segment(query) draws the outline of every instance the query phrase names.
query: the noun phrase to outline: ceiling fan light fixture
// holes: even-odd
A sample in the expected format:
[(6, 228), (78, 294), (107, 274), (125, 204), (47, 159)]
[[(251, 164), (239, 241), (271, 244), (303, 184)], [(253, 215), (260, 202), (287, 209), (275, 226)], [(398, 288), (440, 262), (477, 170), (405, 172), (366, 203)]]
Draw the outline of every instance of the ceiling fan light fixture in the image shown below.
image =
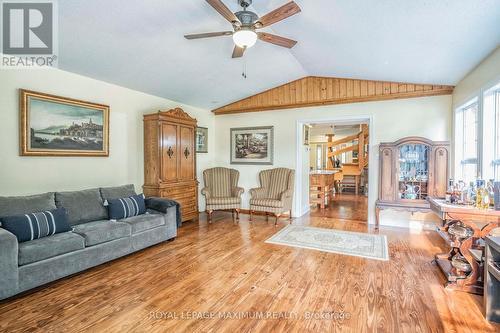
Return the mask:
[(244, 48), (249, 48), (253, 46), (256, 43), (257, 39), (257, 34), (252, 30), (242, 30), (244, 29), (236, 31), (233, 35), (233, 40), (235, 44), (239, 47)]

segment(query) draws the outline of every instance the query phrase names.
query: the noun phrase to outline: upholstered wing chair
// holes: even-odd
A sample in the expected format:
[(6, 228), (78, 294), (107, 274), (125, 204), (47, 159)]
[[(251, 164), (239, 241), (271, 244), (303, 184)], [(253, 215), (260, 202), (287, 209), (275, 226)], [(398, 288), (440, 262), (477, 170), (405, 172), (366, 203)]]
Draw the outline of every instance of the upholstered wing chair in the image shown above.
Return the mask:
[(295, 170), (284, 168), (275, 168), (277, 169), (264, 170), (259, 173), (260, 184), (261, 188), (255, 188), (250, 190), (251, 199), (250, 202), (250, 221), (254, 211), (266, 212), (266, 218), (268, 217), (269, 213), (274, 214), (276, 218), (275, 224), (277, 224), (279, 217), (285, 212), (289, 212), (289, 217), (291, 221), (291, 215), (294, 187), (294, 178)]
[(206, 198), (206, 211), (208, 215), (208, 220), (210, 224), (212, 221), (212, 214), (214, 210), (232, 210), (233, 215), (234, 216), (235, 211), (238, 222), (241, 203), (241, 195), (245, 189), (238, 187), (239, 171), (232, 169), (221, 167), (217, 167), (208, 169), (203, 172), (204, 184), (205, 186), (201, 192)]

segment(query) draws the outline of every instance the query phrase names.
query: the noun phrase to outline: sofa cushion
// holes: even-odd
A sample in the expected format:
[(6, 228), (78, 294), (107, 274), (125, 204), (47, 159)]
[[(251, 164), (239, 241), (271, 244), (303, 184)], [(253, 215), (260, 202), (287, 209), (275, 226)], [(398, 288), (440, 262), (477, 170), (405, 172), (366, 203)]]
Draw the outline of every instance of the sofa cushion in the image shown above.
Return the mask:
[(132, 229), (132, 234), (136, 234), (141, 232), (147, 230), (155, 228), (159, 226), (165, 225), (165, 220), (163, 214), (145, 214), (141, 215), (132, 217), (119, 221), (126, 223), (130, 225)]
[(99, 220), (101, 221), (96, 221), (82, 224), (74, 226), (73, 231), (78, 234), (85, 238), (85, 246), (92, 246), (110, 241), (117, 239), (131, 236), (131, 227), (128, 223), (117, 222), (106, 220)]
[(135, 188), (133, 184), (127, 184), (129, 185), (125, 185), (116, 187), (112, 187), (100, 188), (100, 191), (103, 201), (128, 197), (135, 195), (136, 195)]
[(0, 217), (5, 216), (10, 216), (29, 213), (34, 212), (56, 209), (55, 201), (53, 192), (41, 194), (28, 196), (22, 196), (0, 197)]
[(99, 189), (95, 189), (91, 189), (79, 191), (65, 192), (56, 192), (55, 197), (56, 206), (67, 208), (69, 224), (73, 225), (105, 219), (107, 218), (107, 211), (103, 203)]
[(143, 194), (139, 195), (136, 195), (126, 198), (108, 200), (104, 203), (107, 205), (108, 212), (108, 216), (110, 220), (118, 220), (130, 217), (141, 215), (146, 213), (146, 206)]
[(273, 199), (251, 199), (250, 202), (251, 205), (267, 207), (281, 208), (285, 205), (284, 204), (282, 201)]
[(19, 244), (19, 266), (25, 265), (50, 258), (67, 253), (79, 250), (84, 249), (84, 238), (72, 232), (66, 232), (22, 243)]
[(240, 204), (241, 202), (241, 198), (239, 197), (224, 197), (226, 198), (218, 197), (220, 198), (214, 197), (216, 198), (212, 197), (206, 200), (207, 205), (208, 204), (211, 205), (215, 205), (234, 204)]
[(19, 242), (24, 242), (49, 236), (59, 233), (71, 231), (71, 228), (68, 222), (66, 210), (63, 208), (59, 208), (53, 210), (6, 217), (0, 217), (2, 227), (16, 236)]

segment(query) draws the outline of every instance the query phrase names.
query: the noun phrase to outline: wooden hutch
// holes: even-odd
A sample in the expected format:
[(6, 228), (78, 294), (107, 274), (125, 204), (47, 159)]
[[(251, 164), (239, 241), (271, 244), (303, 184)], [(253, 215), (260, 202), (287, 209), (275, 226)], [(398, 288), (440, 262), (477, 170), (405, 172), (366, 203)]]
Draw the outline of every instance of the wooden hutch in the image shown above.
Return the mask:
[(144, 116), (144, 167), (145, 183), (143, 187), (145, 196), (154, 196), (172, 199), (180, 203), (181, 207), (182, 222), (198, 218), (198, 182), (196, 178), (196, 165), (195, 136), (197, 120), (191, 117), (180, 108), (176, 108), (166, 111), (162, 111)]
[(415, 212), (430, 212), (430, 207), (427, 197), (444, 197), (446, 193), (449, 168), (450, 143), (442, 141), (433, 141), (420, 137), (407, 137), (391, 143), (381, 143), (379, 147), (380, 169), (379, 184), (379, 197), (376, 203), (376, 228), (379, 228), (379, 214), (381, 209), (391, 209)]

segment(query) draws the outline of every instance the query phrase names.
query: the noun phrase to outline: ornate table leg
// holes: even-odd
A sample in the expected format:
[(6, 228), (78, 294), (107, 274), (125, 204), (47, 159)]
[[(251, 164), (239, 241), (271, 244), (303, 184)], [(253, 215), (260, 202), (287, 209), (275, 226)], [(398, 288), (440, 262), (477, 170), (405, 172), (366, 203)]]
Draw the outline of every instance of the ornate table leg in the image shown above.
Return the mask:
[(376, 206), (375, 211), (375, 219), (376, 217), (375, 230), (378, 231), (379, 229), (379, 220), (380, 210), (381, 210), (380, 208)]

